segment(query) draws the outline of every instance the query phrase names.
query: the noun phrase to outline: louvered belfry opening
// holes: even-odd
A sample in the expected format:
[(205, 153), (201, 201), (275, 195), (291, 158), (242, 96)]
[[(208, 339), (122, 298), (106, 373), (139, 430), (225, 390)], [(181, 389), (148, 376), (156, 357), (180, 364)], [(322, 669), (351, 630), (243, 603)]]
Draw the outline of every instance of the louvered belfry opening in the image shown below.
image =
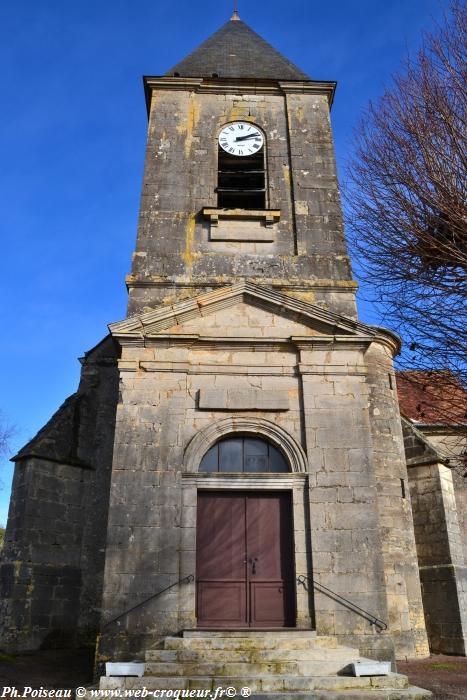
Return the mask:
[(266, 179), (264, 146), (257, 152), (251, 155), (241, 157), (230, 154), (219, 145), (218, 150), (218, 185), (217, 189), (218, 199), (218, 207), (225, 208), (262, 209), (266, 208)]

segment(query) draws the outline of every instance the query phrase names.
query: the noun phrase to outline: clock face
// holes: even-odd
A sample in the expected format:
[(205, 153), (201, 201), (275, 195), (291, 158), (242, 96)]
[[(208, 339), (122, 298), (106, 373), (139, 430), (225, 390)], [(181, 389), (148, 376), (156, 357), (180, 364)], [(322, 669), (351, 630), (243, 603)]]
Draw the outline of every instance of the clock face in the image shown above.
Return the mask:
[(224, 127), (220, 133), (219, 138), (219, 144), (224, 150), (232, 155), (239, 156), (248, 156), (257, 152), (264, 145), (264, 138), (262, 133), (255, 125), (248, 122), (232, 122)]

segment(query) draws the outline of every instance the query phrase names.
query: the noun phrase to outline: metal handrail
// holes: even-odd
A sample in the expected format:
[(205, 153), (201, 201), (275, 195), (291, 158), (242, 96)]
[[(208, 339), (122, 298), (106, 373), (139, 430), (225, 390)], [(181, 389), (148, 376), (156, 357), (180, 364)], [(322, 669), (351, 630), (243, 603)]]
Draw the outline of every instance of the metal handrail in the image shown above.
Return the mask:
[[(311, 579), (313, 587), (318, 591), (326, 595), (365, 619), (373, 626), (379, 628), (379, 631), (383, 631), (388, 629), (388, 625), (383, 621), (351, 601), (320, 583)], [(297, 582), (301, 584), (305, 587), (305, 582), (310, 580), (309, 576), (301, 574), (302, 575), (297, 576)]]
[(189, 574), (147, 598), (104, 624), (101, 630), (103, 630), (123, 617), (146, 604), (151, 600), (157, 597), (168, 590), (184, 582), (189, 583), (194, 581), (194, 574)]

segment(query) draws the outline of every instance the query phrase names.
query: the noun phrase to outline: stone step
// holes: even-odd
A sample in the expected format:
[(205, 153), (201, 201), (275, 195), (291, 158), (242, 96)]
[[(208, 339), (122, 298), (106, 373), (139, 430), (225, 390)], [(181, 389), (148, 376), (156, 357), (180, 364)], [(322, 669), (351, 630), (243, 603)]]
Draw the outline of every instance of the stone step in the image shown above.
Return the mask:
[(218, 630), (214, 631), (206, 630), (183, 630), (183, 638), (200, 638), (211, 639), (216, 637), (229, 638), (242, 637), (266, 639), (271, 638), (312, 638), (318, 636), (315, 630), (282, 629), (274, 630), (241, 629), (237, 630)]
[(432, 692), (411, 685), (407, 688), (399, 689), (371, 688), (373, 687), (356, 690), (347, 689), (339, 690), (317, 690), (305, 693), (253, 693), (248, 700), (427, 700), (432, 697)]
[(345, 661), (350, 658), (352, 662), (360, 658), (358, 650), (348, 647), (340, 646), (335, 648), (324, 648), (314, 647), (302, 649), (285, 649), (281, 648), (267, 649), (256, 648), (252, 649), (210, 649), (207, 654), (206, 649), (194, 649), (190, 648), (150, 650), (146, 651), (146, 662), (174, 662), (179, 663), (201, 661), (208, 659), (213, 663), (246, 662), (250, 663), (259, 662), (284, 662), (295, 661), (340, 660)]
[[(307, 677), (298, 678), (294, 676), (272, 677), (225, 677), (221, 678), (201, 677), (181, 677), (177, 678), (149, 676), (138, 678), (129, 677), (123, 678), (102, 677), (100, 685), (101, 690), (132, 689), (146, 688), (150, 690), (208, 690), (215, 693), (216, 688), (235, 688), (239, 699), (241, 688), (247, 687), (260, 698), (264, 700), (270, 695), (272, 700), (317, 700), (315, 693), (352, 693), (353, 698), (367, 697), (367, 693), (378, 692), (388, 700), (397, 700), (397, 698), (414, 697), (429, 698), (430, 692), (409, 687), (407, 677), (400, 674), (389, 674), (388, 676), (368, 677), (335, 676)], [(407, 691), (416, 691), (418, 695), (408, 695)], [(341, 696), (350, 699), (349, 695)]]
[(196, 649), (209, 651), (213, 649), (223, 650), (228, 649), (241, 651), (251, 649), (263, 650), (272, 649), (290, 650), (295, 649), (328, 648), (338, 648), (336, 637), (328, 636), (291, 636), (287, 635), (280, 638), (274, 637), (245, 636), (203, 637), (166, 637), (163, 644), (163, 649)]
[(147, 662), (145, 675), (182, 677), (187, 676), (197, 677), (261, 676), (266, 675), (277, 676), (281, 675), (316, 676), (328, 675), (340, 672), (350, 663), (360, 657), (351, 650), (347, 653), (341, 653), (335, 658), (321, 658), (314, 660), (263, 662), (241, 662), (219, 661), (213, 659), (209, 661), (201, 660), (190, 662)]

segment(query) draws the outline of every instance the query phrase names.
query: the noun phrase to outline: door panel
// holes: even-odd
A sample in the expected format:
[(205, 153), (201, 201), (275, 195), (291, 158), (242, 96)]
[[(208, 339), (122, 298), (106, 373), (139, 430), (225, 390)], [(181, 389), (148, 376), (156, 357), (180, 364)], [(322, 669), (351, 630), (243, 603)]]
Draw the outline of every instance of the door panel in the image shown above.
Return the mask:
[(264, 579), (283, 579), (281, 555), (281, 503), (283, 494), (273, 495), (255, 495), (247, 498), (247, 549), (249, 558), (255, 560), (256, 577)]
[(292, 542), (292, 525), (290, 495), (286, 493), (266, 494), (247, 496), (247, 548), (249, 567), (250, 599), (250, 625), (255, 626), (292, 626), (294, 621), (293, 590), (294, 572)]
[(261, 627), (292, 626), (294, 622), (294, 571), (291, 502), (289, 493), (198, 492), (197, 552), (197, 614), (199, 626), (222, 627), (254, 626)]
[(197, 564), (198, 577), (210, 579), (245, 579), (245, 499), (231, 496), (225, 493), (212, 493), (201, 492), (198, 499)]
[(198, 617), (201, 626), (219, 626), (223, 627), (240, 626), (244, 626), (246, 619), (246, 586), (244, 581), (203, 581), (198, 583)]
[(246, 608), (245, 519), (245, 498), (232, 497), (226, 493), (212, 493), (200, 492), (198, 496), (197, 557), (197, 577), (198, 581), (197, 602), (199, 624), (203, 626), (217, 625), (221, 626), (244, 625), (247, 613)]
[(251, 626), (270, 627), (274, 627), (293, 626), (293, 607), (290, 603), (291, 599), (291, 595), (290, 584), (284, 584), (283, 581), (267, 582), (262, 581), (256, 582), (250, 581), (251, 601)]

